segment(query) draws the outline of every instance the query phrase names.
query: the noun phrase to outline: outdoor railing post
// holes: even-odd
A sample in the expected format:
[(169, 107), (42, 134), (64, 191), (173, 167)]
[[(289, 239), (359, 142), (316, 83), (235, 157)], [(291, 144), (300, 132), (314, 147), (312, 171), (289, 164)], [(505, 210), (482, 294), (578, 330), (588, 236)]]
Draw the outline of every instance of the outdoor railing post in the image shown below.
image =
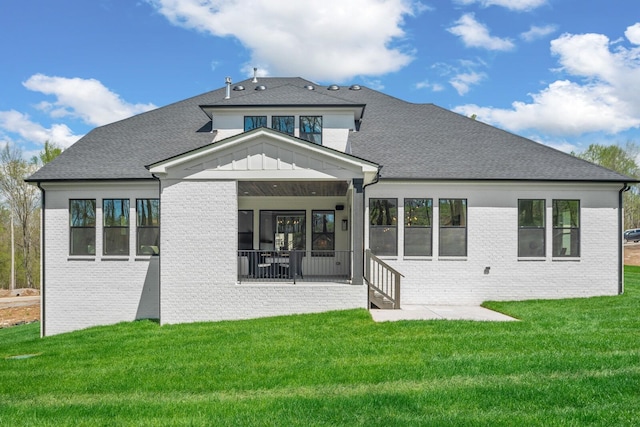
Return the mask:
[(394, 309), (400, 309), (400, 302), (401, 276), (400, 274), (396, 272), (395, 277), (395, 293), (394, 297), (395, 297)]

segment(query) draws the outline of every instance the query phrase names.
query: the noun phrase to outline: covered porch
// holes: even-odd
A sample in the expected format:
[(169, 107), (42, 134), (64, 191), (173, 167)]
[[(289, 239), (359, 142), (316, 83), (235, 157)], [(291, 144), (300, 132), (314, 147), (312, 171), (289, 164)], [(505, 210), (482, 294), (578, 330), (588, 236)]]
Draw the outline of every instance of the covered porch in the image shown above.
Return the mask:
[(354, 270), (354, 266), (361, 264), (361, 260), (354, 260), (353, 242), (362, 242), (361, 221), (354, 217), (354, 211), (362, 212), (354, 207), (354, 193), (357, 199), (360, 180), (341, 180), (327, 181), (238, 181), (238, 250), (237, 269), (238, 283), (286, 283), (297, 284), (306, 282), (351, 283), (354, 276), (363, 274)]

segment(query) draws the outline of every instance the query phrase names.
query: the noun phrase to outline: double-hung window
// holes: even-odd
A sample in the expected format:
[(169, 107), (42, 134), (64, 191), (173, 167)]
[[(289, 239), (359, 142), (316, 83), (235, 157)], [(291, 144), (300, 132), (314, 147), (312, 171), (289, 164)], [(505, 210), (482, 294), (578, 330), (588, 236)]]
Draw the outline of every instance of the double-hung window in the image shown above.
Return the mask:
[(467, 199), (439, 199), (439, 256), (467, 256)]
[(314, 143), (322, 146), (322, 116), (300, 116), (300, 138)]
[(541, 199), (520, 199), (518, 202), (518, 257), (545, 257), (545, 200)]
[(404, 256), (432, 256), (432, 199), (422, 198), (411, 198), (409, 199), (404, 199)]
[(69, 203), (70, 231), (70, 255), (95, 255), (96, 235), (96, 199), (71, 199)]
[(137, 221), (136, 250), (137, 255), (155, 255), (159, 254), (159, 237), (160, 215), (160, 203), (159, 199), (136, 199), (136, 206)]
[(294, 116), (272, 116), (272, 129), (291, 135), (294, 135), (295, 123)]
[(103, 255), (129, 255), (129, 199), (103, 199)]
[(244, 132), (257, 128), (262, 127), (267, 127), (267, 116), (244, 116)]
[(580, 204), (579, 200), (553, 200), (553, 251), (552, 256), (557, 257), (580, 257)]
[(388, 256), (393, 256), (397, 255), (397, 199), (393, 198), (371, 198), (369, 206), (369, 246), (371, 250), (375, 255)]
[(313, 256), (333, 256), (333, 251), (335, 248), (335, 212), (332, 210), (324, 211), (314, 210), (312, 213), (312, 250), (321, 251), (312, 253)]

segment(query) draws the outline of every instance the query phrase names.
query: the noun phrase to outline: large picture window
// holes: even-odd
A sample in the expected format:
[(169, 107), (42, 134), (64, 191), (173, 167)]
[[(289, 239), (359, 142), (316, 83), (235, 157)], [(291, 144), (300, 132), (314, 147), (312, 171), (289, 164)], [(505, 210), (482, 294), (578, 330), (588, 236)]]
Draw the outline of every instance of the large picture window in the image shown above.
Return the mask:
[(432, 199), (422, 198), (411, 198), (409, 199), (404, 199), (404, 256), (432, 256)]
[(518, 201), (518, 257), (541, 257), (545, 256), (545, 200), (541, 199), (522, 199)]
[(244, 116), (244, 132), (257, 128), (262, 127), (267, 127), (267, 116)]
[(467, 199), (439, 199), (439, 256), (467, 256)]
[(129, 255), (129, 199), (103, 199), (103, 255)]
[(389, 256), (397, 255), (397, 199), (393, 198), (371, 198), (369, 206), (369, 246), (374, 255)]
[(70, 231), (70, 255), (95, 255), (96, 233), (96, 199), (71, 199), (69, 205)]
[(136, 202), (137, 225), (136, 246), (137, 255), (159, 255), (160, 204), (159, 199), (137, 199)]
[(312, 211), (312, 250), (321, 251), (324, 252), (314, 252), (312, 256), (328, 256), (333, 255), (333, 251), (335, 248), (335, 213), (332, 209), (328, 211)]
[(580, 204), (579, 200), (553, 200), (553, 251), (552, 255), (555, 257), (580, 257)]
[(295, 124), (294, 120), (294, 116), (272, 116), (272, 128), (279, 131), (290, 135), (294, 135)]
[(254, 233), (253, 234), (254, 227), (254, 216), (252, 210), (238, 210), (238, 250), (251, 250), (255, 247), (253, 245)]
[(314, 143), (322, 146), (322, 116), (300, 116), (300, 138)]

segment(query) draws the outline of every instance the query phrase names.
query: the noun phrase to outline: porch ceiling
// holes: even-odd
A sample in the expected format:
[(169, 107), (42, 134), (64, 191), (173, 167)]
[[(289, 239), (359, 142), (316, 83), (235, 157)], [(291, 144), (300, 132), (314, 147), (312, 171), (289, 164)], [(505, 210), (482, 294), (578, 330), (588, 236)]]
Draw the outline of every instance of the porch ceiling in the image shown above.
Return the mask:
[(331, 196), (345, 196), (349, 186), (347, 182), (343, 181), (300, 181), (296, 182), (288, 181), (238, 181), (238, 195), (241, 197), (248, 197), (265, 196), (269, 197), (286, 196), (308, 196), (312, 197)]

